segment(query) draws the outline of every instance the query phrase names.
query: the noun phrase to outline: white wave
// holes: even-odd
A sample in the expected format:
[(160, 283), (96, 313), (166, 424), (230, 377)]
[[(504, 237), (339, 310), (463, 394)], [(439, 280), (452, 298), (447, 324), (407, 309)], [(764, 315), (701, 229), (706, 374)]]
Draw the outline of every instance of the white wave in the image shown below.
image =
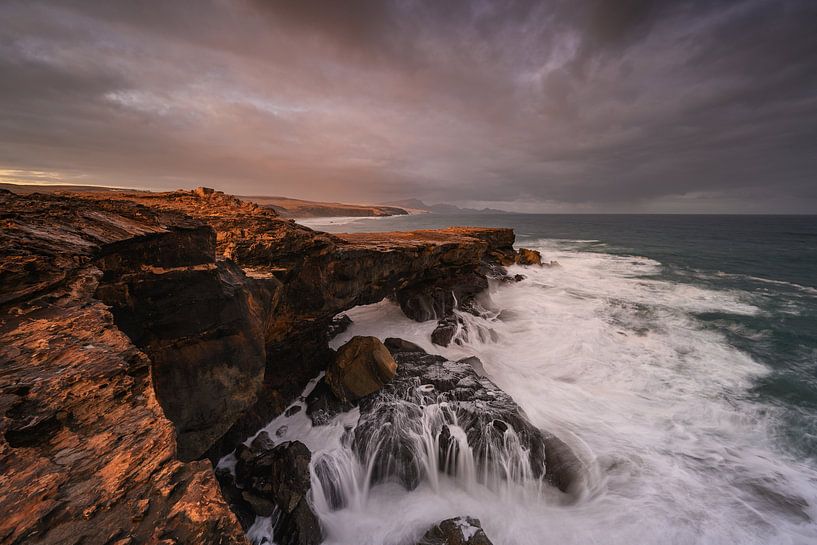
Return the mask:
[(374, 487), (364, 507), (336, 511), (322, 517), (331, 544), (409, 544), (434, 522), (451, 516), (470, 515), (481, 519), (486, 532), (497, 545), (546, 543), (802, 544), (817, 542), (817, 470), (787, 456), (774, 443), (772, 430), (779, 420), (775, 408), (751, 401), (746, 394), (755, 380), (769, 371), (729, 344), (724, 336), (701, 325), (694, 316), (700, 312), (714, 312), (752, 315), (761, 312), (739, 291), (719, 291), (658, 280), (661, 264), (651, 259), (575, 251), (548, 240), (535, 245), (547, 260), (557, 260), (562, 267), (512, 269), (528, 278), (518, 284), (494, 286), (485, 305), (495, 309), (486, 319), (462, 314), (469, 330), (493, 330), (493, 335), (470, 335), (468, 340), (445, 349), (430, 344), (430, 333), (436, 324), (408, 321), (394, 304), (385, 302), (352, 310), (353, 327), (332, 342), (336, 347), (355, 335), (398, 336), (453, 359), (478, 355), (491, 379), (515, 398), (536, 424), (561, 436), (589, 465), (588, 489), (580, 502), (568, 506), (465, 490), (444, 478), (436, 489), (423, 485), (410, 493), (390, 486)]
[(343, 225), (361, 222), (371, 220), (379, 220), (390, 216), (354, 216), (348, 217), (341, 216), (337, 217), (326, 217), (304, 218), (295, 218), (294, 221), (299, 224), (314, 229), (327, 228), (333, 226)]
[(776, 280), (765, 278), (753, 276), (747, 276), (747, 278), (755, 281), (774, 285), (783, 286), (789, 287), (803, 292), (810, 295), (817, 295), (817, 288), (806, 286), (799, 284), (791, 282)]

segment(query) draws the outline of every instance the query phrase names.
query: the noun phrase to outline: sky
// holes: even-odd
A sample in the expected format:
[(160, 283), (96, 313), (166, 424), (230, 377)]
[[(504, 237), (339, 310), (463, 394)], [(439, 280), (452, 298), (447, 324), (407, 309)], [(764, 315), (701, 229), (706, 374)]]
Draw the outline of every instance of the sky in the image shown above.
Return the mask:
[(532, 212), (817, 213), (817, 0), (557, 0), (551, 1), (273, 0), (75, 1), (1, 0), (0, 5), (0, 181), (96, 184), (159, 189), (205, 185), (239, 195), (277, 195), (328, 201), (384, 202), (406, 198)]

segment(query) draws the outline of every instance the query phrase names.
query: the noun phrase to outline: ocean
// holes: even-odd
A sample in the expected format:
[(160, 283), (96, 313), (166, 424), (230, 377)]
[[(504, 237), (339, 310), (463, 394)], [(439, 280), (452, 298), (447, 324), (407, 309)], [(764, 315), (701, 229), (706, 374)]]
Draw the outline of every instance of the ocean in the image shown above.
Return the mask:
[[(452, 359), (479, 356), (490, 379), (513, 397), (536, 425), (558, 434), (581, 457), (585, 475), (580, 494), (570, 502), (513, 489), (490, 490), (444, 479), (409, 492), (389, 485), (374, 487), (345, 509), (319, 512), (331, 543), (412, 544), (425, 528), (447, 516), (477, 516), (494, 544), (817, 544), (817, 216), (497, 215), (446, 216), (429, 214), (373, 219), (317, 219), (301, 222), (314, 228), (334, 232), (407, 230), (461, 225), (513, 227), (519, 246), (537, 249), (553, 267), (511, 267), (527, 277), (521, 283), (492, 285), (484, 303), (497, 312), (486, 318), (462, 314), (470, 333), (466, 339), (445, 349), (429, 343), (434, 323), (416, 323), (404, 317), (397, 306), (387, 301), (350, 310), (354, 325), (332, 343), (337, 347), (354, 335), (398, 336)], [(340, 446), (324, 432), (306, 441), (313, 450)]]

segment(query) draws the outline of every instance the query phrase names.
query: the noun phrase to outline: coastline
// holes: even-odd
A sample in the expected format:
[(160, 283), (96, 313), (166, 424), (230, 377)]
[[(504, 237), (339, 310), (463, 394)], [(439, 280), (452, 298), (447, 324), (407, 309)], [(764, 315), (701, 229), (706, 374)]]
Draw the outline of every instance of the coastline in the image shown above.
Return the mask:
[[(0, 498), (3, 508), (20, 516), (0, 523), (0, 530), (18, 540), (46, 531), (50, 537), (69, 531), (93, 542), (119, 527), (143, 541), (156, 534), (174, 535), (185, 541), (241, 543), (247, 526), (246, 512), (265, 513), (269, 499), (247, 505), (225, 481), (217, 485), (211, 464), (283, 411), (334, 358), (328, 344), (329, 328), (338, 312), (393, 296), (416, 321), (429, 319), (418, 310), (434, 307), (444, 317), (486, 289), (486, 275), (504, 276), (502, 265), (518, 259), (511, 229), (455, 228), (428, 231), (331, 235), (306, 229), (266, 208), (204, 187), (191, 191), (116, 194), (42, 194), (18, 195), (0, 190), (7, 219), (2, 234), (6, 254), (2, 267), (2, 357), (12, 383), (0, 457), (8, 480)], [(89, 475), (104, 475), (103, 495), (30, 494), (32, 485), (58, 476), (67, 490)], [(285, 532), (311, 532), (311, 544), (321, 541), (314, 522)], [(130, 463), (115, 460), (135, 460), (149, 482), (133, 478)], [(161, 493), (174, 479), (185, 491), (180, 496)], [(42, 529), (43, 515), (56, 509), (63, 514)], [(56, 452), (71, 453), (57, 469), (51, 461)], [(99, 439), (109, 433), (129, 440), (109, 443)], [(87, 383), (97, 392), (90, 398), (80, 392)], [(71, 376), (83, 377), (81, 382), (64, 382)], [(132, 511), (150, 509), (135, 518)], [(148, 437), (137, 430), (154, 430)], [(53, 348), (41, 353), (40, 344)]]
[[(141, 542), (158, 533), (189, 542), (303, 539), (301, 543), (414, 543), (449, 516), (501, 543), (536, 544), (531, 538), (561, 527), (565, 543), (598, 541), (614, 524), (618, 541), (661, 535), (669, 519), (678, 521), (679, 497), (689, 514), (677, 528), (684, 541), (780, 543), (813, 530), (816, 469), (810, 461), (811, 444), (808, 383), (798, 383), (803, 400), (780, 396), (800, 365), (808, 370), (809, 308), (816, 308), (807, 270), (781, 258), (772, 263), (754, 251), (758, 243), (786, 257), (816, 228), (803, 218), (707, 218), (712, 231), (690, 241), (689, 230), (700, 218), (422, 215), (394, 217), (353, 229), (361, 217), (306, 219), (345, 233), (317, 232), (260, 206), (203, 187), (191, 191), (117, 195), (88, 194), (16, 196), (0, 191), (4, 209), (0, 355), (8, 374), (0, 455), (10, 481), (0, 500), (8, 512), (38, 514), (9, 520), (0, 528), (22, 538), (43, 534), (48, 544), (67, 532), (95, 537), (123, 528)], [(397, 372), (323, 380), (342, 352), (365, 358), (378, 352), (393, 358)], [(763, 512), (773, 524), (719, 525), (754, 512)], [(97, 476), (101, 495), (62, 494)], [(366, 438), (388, 429), (386, 448), (367, 448)], [(48, 479), (62, 479), (58, 487), (39, 496), (30, 492)], [(740, 271), (723, 272), (735, 250), (744, 255)], [(271, 458), (289, 470), (266, 482)], [(502, 226), (432, 229), (457, 221)], [(367, 383), (365, 395), (349, 400), (346, 392)], [(511, 477), (495, 463), (514, 459)], [(467, 411), (490, 401), (481, 413)], [(388, 522), (400, 519), (401, 534)]]

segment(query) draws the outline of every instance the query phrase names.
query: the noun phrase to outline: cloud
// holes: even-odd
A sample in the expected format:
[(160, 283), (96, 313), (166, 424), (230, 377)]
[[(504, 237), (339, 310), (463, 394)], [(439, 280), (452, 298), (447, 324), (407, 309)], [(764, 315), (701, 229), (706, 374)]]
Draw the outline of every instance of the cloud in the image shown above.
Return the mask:
[(70, 180), (161, 188), (206, 184), (242, 194), (280, 194), (313, 199), (375, 201), (414, 196), (433, 201), (523, 203), (530, 210), (682, 210), (767, 211), (813, 211), (817, 202), (817, 42), (813, 30), (817, 5), (808, 0), (566, 1), (396, 1), (356, 0), (345, 2), (234, 0), (155, 2), (10, 1), (0, 5), (0, 72), (13, 76), (0, 79), (0, 170), (50, 173)]

